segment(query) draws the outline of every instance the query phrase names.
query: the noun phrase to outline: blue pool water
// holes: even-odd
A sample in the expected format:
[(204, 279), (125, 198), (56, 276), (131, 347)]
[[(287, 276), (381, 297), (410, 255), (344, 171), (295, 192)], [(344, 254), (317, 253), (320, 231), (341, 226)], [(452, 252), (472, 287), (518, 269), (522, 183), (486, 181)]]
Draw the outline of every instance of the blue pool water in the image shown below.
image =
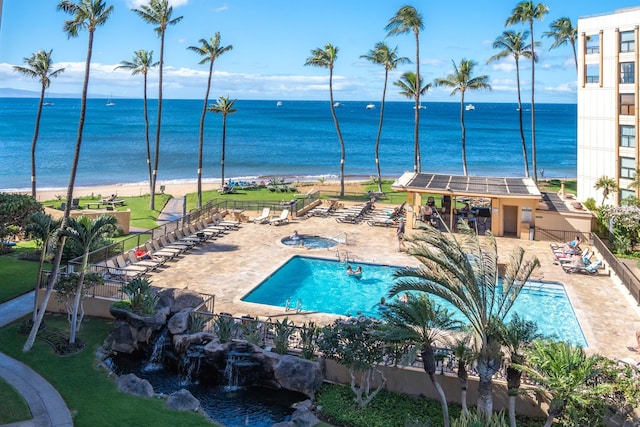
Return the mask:
[[(294, 256), (285, 264), (242, 299), (243, 301), (285, 307), (288, 300), (291, 307), (301, 301), (302, 310), (345, 315), (355, 315), (359, 312), (368, 316), (378, 317), (377, 304), (382, 296), (386, 296), (394, 281), (393, 274), (399, 267), (362, 263), (351, 263), (352, 267), (362, 266), (363, 274), (361, 278), (350, 276), (345, 273), (346, 265), (338, 261), (298, 256)], [(548, 337), (565, 341), (575, 345), (588, 346), (562, 284), (548, 282), (529, 282), (522, 290), (509, 315), (516, 313), (523, 318), (537, 322), (540, 331)], [(437, 298), (438, 303), (457, 312), (450, 304)]]
[(325, 249), (333, 247), (339, 243), (336, 240), (328, 238), (318, 236), (304, 235), (300, 235), (296, 238), (292, 238), (291, 236), (283, 238), (281, 241), (284, 245), (294, 247), (299, 247), (302, 241), (304, 243), (304, 247), (308, 249)]

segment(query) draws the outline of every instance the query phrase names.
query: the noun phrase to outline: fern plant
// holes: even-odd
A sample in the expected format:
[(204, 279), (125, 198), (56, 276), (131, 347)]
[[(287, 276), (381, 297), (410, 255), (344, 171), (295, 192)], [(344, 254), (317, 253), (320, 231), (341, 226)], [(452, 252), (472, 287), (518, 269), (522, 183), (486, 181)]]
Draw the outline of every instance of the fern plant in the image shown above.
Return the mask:
[(230, 342), (237, 328), (237, 325), (234, 320), (233, 317), (225, 315), (219, 315), (214, 322), (214, 333), (222, 343)]
[(295, 328), (292, 322), (289, 322), (287, 316), (281, 321), (283, 322), (277, 321), (274, 325), (274, 341), (275, 349), (276, 353), (281, 354), (286, 354), (288, 351), (289, 338), (293, 332)]

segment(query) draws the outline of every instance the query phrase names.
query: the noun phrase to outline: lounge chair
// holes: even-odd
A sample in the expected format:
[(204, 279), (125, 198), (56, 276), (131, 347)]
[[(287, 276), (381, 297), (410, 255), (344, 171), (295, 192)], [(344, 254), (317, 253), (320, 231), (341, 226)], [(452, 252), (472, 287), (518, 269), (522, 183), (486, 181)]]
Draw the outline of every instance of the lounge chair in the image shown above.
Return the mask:
[(169, 260), (173, 259), (181, 253), (181, 251), (172, 249), (166, 249), (162, 248), (160, 244), (155, 240), (145, 243), (145, 247), (148, 253), (152, 254), (154, 256), (158, 256), (166, 258)]
[(142, 265), (136, 265), (128, 263), (125, 259), (123, 255), (117, 255), (115, 259), (117, 267), (124, 270), (138, 272), (142, 274), (146, 273), (150, 268)]
[(129, 270), (120, 268), (116, 265), (113, 259), (108, 259), (106, 262), (107, 269), (109, 274), (111, 278), (115, 278), (119, 281), (128, 281), (133, 279), (142, 275), (142, 272), (138, 271)]
[(134, 250), (129, 250), (125, 255), (125, 259), (128, 260), (130, 265), (138, 265), (146, 267), (150, 270), (154, 270), (159, 267), (165, 263), (165, 259), (158, 257), (154, 260), (155, 259), (139, 259), (136, 255)]
[(190, 249), (192, 249), (194, 245), (190, 244), (187, 242), (169, 242), (166, 236), (160, 236), (159, 239), (162, 249), (176, 249), (181, 251), (181, 253), (185, 252)]
[(574, 266), (570, 264), (566, 264), (562, 265), (563, 270), (567, 273), (586, 273), (592, 275), (597, 275), (598, 271), (603, 265), (603, 260), (597, 260), (585, 266)]
[(288, 215), (289, 217), (289, 209), (284, 209), (281, 213), (279, 217), (269, 219), (269, 224), (278, 226), (279, 225), (285, 224), (289, 222)]
[(166, 240), (170, 243), (168, 244), (181, 245), (191, 248), (196, 245), (196, 242), (194, 242), (190, 240), (181, 240), (176, 236), (175, 231), (166, 235)]
[(265, 207), (262, 211), (261, 215), (253, 219), (253, 222), (257, 224), (264, 224), (268, 222), (270, 217), (270, 209), (269, 207)]

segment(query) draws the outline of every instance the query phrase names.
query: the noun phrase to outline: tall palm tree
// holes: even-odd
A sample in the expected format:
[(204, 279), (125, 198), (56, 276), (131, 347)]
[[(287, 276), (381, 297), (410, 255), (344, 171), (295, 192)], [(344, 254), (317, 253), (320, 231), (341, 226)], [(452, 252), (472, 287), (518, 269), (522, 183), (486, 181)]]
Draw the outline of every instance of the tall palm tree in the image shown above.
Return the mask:
[[(413, 6), (406, 5), (401, 7), (389, 21), (385, 28), (388, 36), (404, 34), (411, 32), (414, 34), (416, 46), (416, 56), (415, 60), (416, 68), (415, 75), (417, 80), (415, 87), (422, 87), (421, 81), (420, 66), (419, 33), (424, 28), (424, 24), (422, 16)], [(419, 139), (419, 128), (421, 103), (420, 98), (423, 93), (417, 90), (414, 94), (415, 105), (414, 118), (414, 172), (421, 172), (421, 161)]]
[(531, 128), (532, 138), (531, 142), (532, 148), (532, 164), (534, 181), (537, 182), (537, 153), (536, 144), (535, 121), (535, 64), (536, 60), (535, 49), (535, 40), (533, 30), (533, 24), (534, 20), (542, 20), (547, 14), (550, 8), (539, 2), (536, 6), (532, 0), (526, 0), (517, 4), (504, 25), (509, 26), (518, 23), (528, 23), (532, 42), (531, 46)]
[(172, 19), (173, 11), (173, 7), (169, 6), (168, 0), (149, 0), (149, 5), (141, 5), (139, 9), (132, 9), (136, 14), (146, 22), (156, 26), (154, 29), (160, 38), (159, 80), (158, 85), (158, 100), (154, 164), (152, 173), (150, 203), (150, 209), (155, 211), (155, 192), (159, 159), (161, 128), (162, 115), (163, 87), (164, 49), (166, 28), (170, 25), (175, 25), (183, 19), (182, 16)]
[(32, 197), (36, 200), (36, 159), (35, 155), (37, 142), (39, 133), (42, 110), (46, 89), (51, 85), (51, 79), (56, 77), (64, 71), (64, 67), (56, 70), (52, 70), (52, 62), (51, 58), (52, 50), (47, 52), (43, 50), (39, 50), (28, 57), (23, 59), (27, 66), (13, 66), (14, 70), (30, 78), (38, 79), (41, 84), (41, 91), (36, 118), (34, 134), (31, 149), (31, 173)]
[(510, 56), (514, 58), (516, 73), (518, 108), (520, 133), (525, 172), (525, 177), (530, 177), (529, 164), (523, 126), (523, 111), (521, 97), (520, 74), (520, 58), (531, 58), (533, 54), (530, 44), (527, 44), (528, 35), (528, 31), (519, 31), (515, 32), (510, 30), (504, 32), (493, 41), (493, 49), (502, 49), (499, 53), (489, 58), (488, 63), (494, 62)]
[(468, 375), (467, 368), (472, 362), (475, 355), (472, 349), (468, 345), (467, 340), (463, 339), (458, 339), (455, 344), (451, 349), (453, 354), (457, 361), (457, 376), (460, 384), (461, 392), (461, 398), (462, 414), (465, 418), (468, 414), (467, 401)]
[(151, 195), (154, 189), (151, 186), (152, 180), (151, 155), (149, 133), (149, 127), (147, 93), (147, 79), (149, 70), (154, 67), (158, 66), (158, 62), (153, 62), (153, 51), (139, 50), (134, 52), (134, 56), (132, 61), (121, 61), (119, 66), (115, 67), (116, 70), (120, 68), (130, 70), (132, 75), (142, 74), (144, 83), (143, 88), (143, 93), (144, 105), (143, 110), (145, 125), (145, 136), (148, 173), (150, 190)]
[(571, 45), (573, 54), (576, 71), (578, 67), (576, 47), (577, 37), (577, 28), (573, 27), (571, 20), (567, 17), (562, 17), (553, 21), (550, 25), (551, 31), (545, 32), (544, 31), (543, 36), (554, 38), (554, 42), (549, 49), (553, 49), (568, 43)]
[[(86, 112), (86, 103), (88, 87), (94, 35), (97, 28), (105, 24), (113, 11), (113, 6), (107, 6), (103, 0), (80, 0), (76, 3), (70, 0), (62, 0), (57, 4), (57, 9), (69, 14), (73, 15), (72, 19), (65, 21), (63, 28), (69, 38), (78, 36), (80, 31), (85, 28), (88, 32), (88, 43), (83, 85), (81, 99), (80, 115), (77, 134), (75, 150), (67, 191), (65, 209), (60, 229), (65, 230), (70, 216), (70, 210), (73, 199), (73, 193), (76, 175), (82, 143), (83, 134)], [(56, 282), (61, 262), (64, 245), (66, 237), (59, 232), (56, 244), (57, 249), (52, 264), (51, 272), (47, 286), (47, 291), (53, 288)], [(40, 326), (41, 318), (33, 324), (30, 335), (34, 336)], [(29, 339), (23, 348), (23, 351), (29, 351), (34, 343), (28, 345)]]
[(519, 246), (511, 255), (501, 282), (498, 276), (498, 255), (495, 237), (490, 232), (481, 241), (466, 223), (461, 222), (459, 226), (461, 231), (460, 237), (446, 235), (434, 228), (430, 228), (409, 238), (408, 253), (418, 259), (424, 265), (418, 269), (404, 269), (396, 272), (397, 279), (390, 291), (390, 296), (407, 291), (416, 291), (425, 292), (442, 298), (457, 308), (467, 320), (474, 335), (474, 344), (477, 355), (477, 369), (480, 378), (477, 407), (482, 413), (491, 414), (493, 406), (492, 378), (501, 365), (502, 354), (499, 343), (493, 333), (496, 322), (502, 322), (511, 309), (521, 290), (531, 273), (539, 264), (537, 258), (525, 259), (523, 249)]
[(75, 291), (71, 322), (69, 344), (75, 344), (76, 333), (80, 330), (80, 323), (78, 320), (78, 315), (82, 294), (82, 290), (84, 283), (84, 279), (89, 267), (89, 254), (91, 250), (91, 246), (94, 240), (113, 230), (117, 222), (116, 218), (112, 215), (102, 215), (96, 219), (83, 215), (78, 218), (69, 218), (68, 227), (61, 230), (61, 233), (70, 240), (77, 244), (82, 251), (82, 263), (79, 275), (77, 287)]
[(451, 330), (461, 329), (462, 323), (453, 318), (453, 313), (437, 304), (431, 299), (424, 295), (418, 295), (408, 294), (406, 302), (395, 302), (388, 304), (388, 310), (382, 312), (382, 318), (385, 322), (381, 327), (383, 339), (388, 342), (409, 344), (416, 347), (412, 351), (419, 351), (422, 357), (424, 370), (428, 375), (441, 401), (444, 423), (445, 427), (449, 427), (449, 418), (447, 401), (444, 391), (438, 381), (436, 375), (437, 370), (434, 346), (438, 343), (448, 343)]
[(361, 57), (375, 64), (384, 66), (385, 70), (385, 74), (382, 97), (379, 122), (376, 140), (375, 153), (375, 157), (378, 179), (378, 191), (382, 193), (381, 171), (379, 159), (379, 147), (382, 129), (388, 78), (389, 72), (393, 70), (400, 64), (410, 63), (411, 61), (405, 57), (398, 57), (397, 52), (397, 47), (391, 49), (385, 42), (378, 42), (372, 50), (366, 55), (361, 55)]
[(482, 90), (491, 90), (490, 84), (488, 83), (489, 77), (485, 75), (473, 77), (473, 71), (478, 62), (463, 58), (458, 66), (452, 59), (452, 63), (455, 71), (444, 78), (436, 78), (434, 82), (435, 86), (445, 86), (453, 89), (450, 95), (452, 96), (458, 93), (461, 95), (460, 114), (461, 132), (461, 146), (463, 165), (463, 172), (465, 176), (468, 174), (466, 156), (466, 130), (464, 122), (465, 105), (464, 104), (465, 94), (467, 91)]
[(418, 91), (418, 80), (419, 80), (413, 72), (406, 72), (401, 76), (400, 80), (393, 82), (393, 85), (399, 88), (399, 94), (400, 94), (408, 98), (415, 98), (415, 93), (418, 92), (422, 95), (428, 91), (431, 87), (433, 83), (428, 83), (423, 86)]
[(598, 356), (587, 357), (582, 347), (574, 347), (565, 342), (543, 341), (534, 341), (526, 355), (527, 361), (527, 366), (518, 366), (531, 379), (548, 392), (551, 396), (545, 427), (552, 426), (554, 419), (561, 415), (571, 401), (580, 400), (587, 382), (597, 375)]
[(225, 162), (226, 140), (226, 125), (227, 115), (232, 114), (237, 112), (237, 110), (233, 108), (236, 101), (235, 99), (230, 101), (228, 96), (226, 97), (220, 96), (217, 103), (206, 109), (222, 115), (222, 137), (221, 160), (221, 182), (224, 183), (225, 181)]
[(609, 178), (607, 175), (602, 176), (595, 182), (594, 189), (598, 190), (602, 189), (603, 198), (601, 204), (603, 207), (606, 200), (607, 200), (609, 195), (612, 193), (618, 192), (619, 190), (618, 184), (614, 178)]
[[(40, 248), (40, 258), (35, 287), (34, 306), (32, 319), (35, 324), (38, 313), (37, 305), (38, 297), (38, 292), (44, 263), (48, 256), (48, 250), (50, 241), (54, 238), (55, 233), (59, 230), (61, 223), (61, 219), (53, 219), (51, 215), (45, 214), (41, 212), (35, 212), (30, 216), (29, 221), (25, 228), (25, 233), (36, 240), (39, 244)], [(48, 301), (50, 294), (44, 298)], [(53, 288), (49, 291), (53, 292)]]
[(233, 49), (233, 45), (223, 46), (220, 45), (220, 33), (216, 32), (214, 37), (210, 37), (209, 42), (205, 39), (200, 39), (200, 46), (189, 46), (187, 49), (194, 52), (203, 57), (199, 64), (204, 64), (209, 62), (209, 71), (203, 108), (200, 120), (199, 137), (199, 150), (198, 159), (197, 182), (197, 206), (202, 207), (202, 171), (203, 155), (204, 133), (204, 124), (207, 109), (214, 63), (219, 56), (228, 51)]
[(511, 427), (516, 427), (516, 416), (515, 405), (521, 382), (522, 371), (518, 366), (523, 365), (525, 361), (525, 356), (524, 352), (531, 344), (535, 340), (543, 338), (535, 322), (526, 320), (515, 314), (508, 323), (498, 325), (498, 334), (503, 345), (508, 350), (511, 362), (507, 370), (507, 380), (509, 400), (509, 419)]
[(324, 48), (316, 48), (311, 51), (311, 56), (308, 57), (304, 65), (325, 68), (329, 69), (329, 80), (330, 106), (331, 112), (338, 137), (341, 149), (340, 178), (340, 197), (344, 196), (344, 176), (345, 154), (345, 147), (344, 142), (340, 128), (338, 118), (336, 114), (333, 95), (333, 72), (339, 49), (337, 46), (327, 43)]

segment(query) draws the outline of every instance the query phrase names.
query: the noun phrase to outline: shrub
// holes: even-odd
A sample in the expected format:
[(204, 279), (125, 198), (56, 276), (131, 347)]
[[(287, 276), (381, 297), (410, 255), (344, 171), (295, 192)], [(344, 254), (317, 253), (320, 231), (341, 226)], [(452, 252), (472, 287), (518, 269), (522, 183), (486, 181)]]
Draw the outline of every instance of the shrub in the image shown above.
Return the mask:
[(289, 338), (293, 332), (295, 328), (293, 324), (289, 322), (287, 316), (281, 321), (276, 321), (274, 325), (274, 338), (275, 352), (279, 354), (285, 354), (288, 352), (289, 342)]
[(148, 315), (155, 313), (156, 305), (158, 301), (158, 296), (153, 288), (149, 279), (145, 278), (136, 278), (122, 286), (122, 292), (129, 297), (131, 304), (131, 311)]
[(301, 330), (300, 334), (302, 345), (302, 350), (301, 357), (310, 360), (314, 360), (316, 356), (315, 353), (317, 348), (317, 344), (316, 340), (320, 329), (316, 326), (314, 322), (310, 322), (304, 324)]
[(222, 343), (230, 342), (237, 328), (237, 326), (232, 316), (226, 315), (219, 315), (214, 322), (214, 333)]
[(205, 328), (207, 320), (203, 317), (193, 313), (190, 313), (189, 320), (189, 333), (192, 334), (200, 332), (202, 332)]

